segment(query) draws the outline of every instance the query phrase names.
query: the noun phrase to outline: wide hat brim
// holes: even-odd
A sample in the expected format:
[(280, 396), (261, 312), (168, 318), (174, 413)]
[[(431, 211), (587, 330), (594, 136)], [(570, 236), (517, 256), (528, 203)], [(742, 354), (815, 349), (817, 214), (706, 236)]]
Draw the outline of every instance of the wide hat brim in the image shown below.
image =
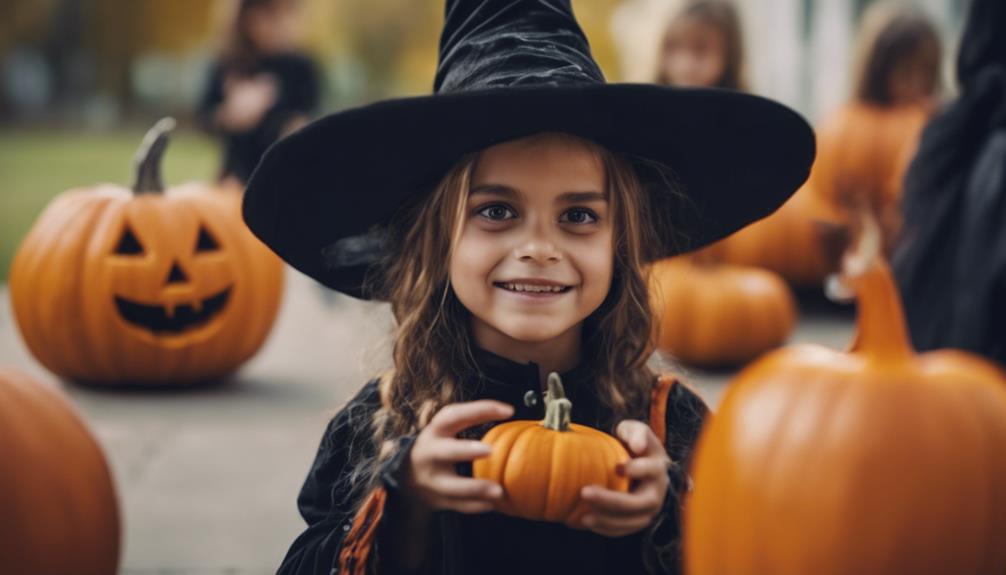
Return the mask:
[[(328, 248), (348, 239), (363, 236), (389, 221), (396, 209), (419, 194), (428, 194), (462, 156), (502, 142), (544, 132), (560, 132), (586, 138), (642, 164), (657, 162), (672, 169), (679, 191), (690, 203), (687, 218), (673, 213), (674, 235), (663, 229), (663, 243), (656, 251), (661, 258), (706, 245), (774, 212), (807, 179), (815, 153), (814, 132), (800, 115), (773, 100), (727, 90), (675, 88), (644, 84), (599, 84), (583, 86), (499, 88), (388, 100), (329, 115), (273, 145), (264, 156), (249, 183), (244, 200), (244, 218), (253, 232), (293, 267), (332, 288), (355, 297), (366, 297), (361, 284), (373, 257), (333, 264)], [(660, 210), (681, 210), (674, 191), (665, 185), (648, 185), (652, 217), (667, 222)]]

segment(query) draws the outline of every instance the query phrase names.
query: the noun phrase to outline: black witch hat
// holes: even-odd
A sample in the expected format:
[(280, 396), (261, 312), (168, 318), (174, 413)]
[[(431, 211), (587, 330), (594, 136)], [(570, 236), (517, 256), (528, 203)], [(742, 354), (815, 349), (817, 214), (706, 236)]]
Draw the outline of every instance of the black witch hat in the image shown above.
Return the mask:
[[(249, 183), (244, 202), (244, 218), (254, 233), (295, 268), (331, 287), (355, 297), (371, 297), (361, 289), (365, 273), (389, 248), (382, 231), (399, 206), (429, 192), (462, 156), (502, 142), (542, 132), (562, 132), (589, 139), (631, 160), (638, 169), (649, 193), (650, 210), (665, 243), (655, 251), (660, 258), (705, 245), (775, 211), (806, 179), (815, 154), (814, 134), (805, 120), (786, 106), (755, 96), (715, 89), (679, 89), (645, 84), (607, 84), (591, 53), (585, 36), (576, 21), (569, 0), (448, 0), (433, 95), (389, 100), (329, 115), (274, 145), (265, 155)], [(671, 167), (677, 182), (674, 190), (664, 178), (652, 177), (654, 165)]]

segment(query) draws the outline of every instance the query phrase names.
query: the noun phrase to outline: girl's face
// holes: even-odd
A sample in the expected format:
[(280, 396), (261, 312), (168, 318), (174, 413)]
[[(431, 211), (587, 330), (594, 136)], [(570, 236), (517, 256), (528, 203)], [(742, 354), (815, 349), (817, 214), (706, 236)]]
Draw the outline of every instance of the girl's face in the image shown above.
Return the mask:
[(604, 166), (598, 153), (577, 140), (550, 134), (506, 142), (486, 149), (479, 157), (472, 178), (459, 238), (450, 262), (450, 282), (459, 300), (471, 312), (475, 339), (485, 348), (488, 341), (518, 346), (522, 343), (558, 343), (561, 336), (578, 338), (580, 323), (602, 304), (609, 290), (613, 273), (613, 229)]
[(284, 2), (279, 2), (269, 6), (264, 6), (250, 9), (245, 16), (245, 23), (248, 34), (255, 46), (264, 53), (274, 53), (289, 49), (295, 40), (297, 27), (297, 14), (293, 7)]
[(718, 85), (726, 71), (726, 45), (724, 36), (718, 28), (695, 18), (683, 17), (674, 22), (669, 29), (664, 46), (662, 64), (664, 76), (671, 85), (686, 87), (712, 87)]
[(940, 59), (939, 48), (935, 46), (925, 45), (914, 55), (905, 59), (893, 68), (888, 79), (888, 94), (893, 105), (925, 105), (930, 103), (937, 90)]

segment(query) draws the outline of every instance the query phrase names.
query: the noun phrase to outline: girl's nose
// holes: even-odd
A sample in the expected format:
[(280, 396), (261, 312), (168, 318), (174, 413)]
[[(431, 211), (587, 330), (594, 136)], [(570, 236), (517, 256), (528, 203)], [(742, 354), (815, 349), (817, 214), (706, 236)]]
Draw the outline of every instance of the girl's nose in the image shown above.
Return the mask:
[(556, 262), (562, 259), (561, 253), (552, 241), (540, 236), (528, 238), (517, 247), (514, 254), (520, 261), (536, 261), (540, 263)]

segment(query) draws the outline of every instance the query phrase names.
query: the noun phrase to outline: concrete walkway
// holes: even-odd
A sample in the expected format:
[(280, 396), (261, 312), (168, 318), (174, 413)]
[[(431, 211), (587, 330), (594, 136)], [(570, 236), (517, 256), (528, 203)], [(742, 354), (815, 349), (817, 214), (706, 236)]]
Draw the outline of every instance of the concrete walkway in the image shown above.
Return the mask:
[[(108, 391), (65, 385), (104, 447), (111, 464), (123, 509), (124, 547), (122, 574), (222, 575), (271, 574), (303, 526), (294, 503), (327, 420), (388, 358), (386, 336), (392, 320), (387, 305), (367, 304), (320, 289), (305, 277), (291, 270), (279, 319), (264, 349), (228, 383), (209, 388), (166, 392)], [(0, 287), (0, 365), (17, 366), (51, 383), (56, 381), (26, 352), (13, 322), (5, 285)], [(830, 312), (804, 316), (793, 339), (843, 348), (851, 336), (850, 318)], [(689, 373), (689, 379), (712, 404), (716, 404), (731, 374)]]

